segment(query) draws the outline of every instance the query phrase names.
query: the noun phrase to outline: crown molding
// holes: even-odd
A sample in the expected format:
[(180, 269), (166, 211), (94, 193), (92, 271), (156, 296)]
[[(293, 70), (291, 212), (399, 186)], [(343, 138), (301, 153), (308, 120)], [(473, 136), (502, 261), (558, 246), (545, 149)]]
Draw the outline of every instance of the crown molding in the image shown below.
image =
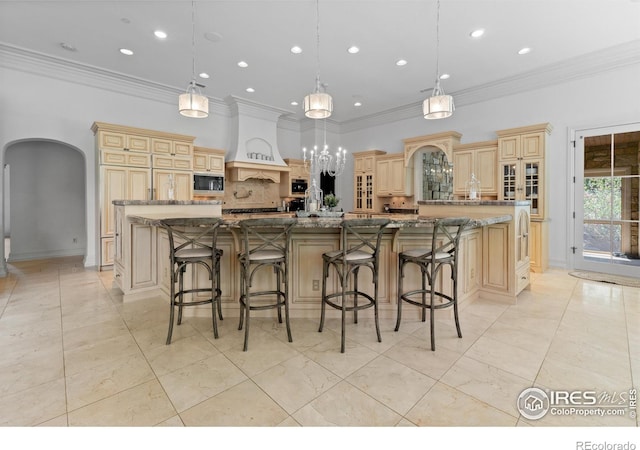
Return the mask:
[[(11, 69), (72, 83), (78, 84), (145, 99), (164, 103), (177, 105), (177, 96), (185, 91), (177, 88), (93, 66), (79, 63), (73, 61), (36, 52), (22, 48), (0, 43), (0, 67)], [(224, 100), (208, 97), (210, 102), (209, 113), (229, 117), (229, 109)]]
[[(453, 97), (457, 108), (469, 105), (564, 83), (572, 80), (591, 77), (597, 74), (618, 69), (623, 67), (640, 64), (640, 39), (600, 50), (552, 64), (547, 65), (538, 69), (469, 88), (450, 93)], [(422, 117), (422, 101), (362, 117), (341, 122), (341, 132), (350, 132), (398, 121)]]
[[(456, 108), (564, 83), (577, 79), (590, 77), (594, 75), (632, 65), (640, 64), (640, 40), (632, 41), (545, 66), (541, 68), (491, 82), (450, 93), (454, 97)], [(88, 65), (5, 44), (0, 42), (0, 66), (29, 73), (93, 87), (132, 96), (169, 104), (177, 104), (176, 96), (184, 91), (177, 88)], [(403, 120), (408, 120), (422, 117), (422, 101), (420, 101), (343, 122), (328, 121), (328, 125), (332, 130), (339, 133), (350, 132)], [(317, 124), (296, 118), (293, 112), (251, 102), (252, 106), (281, 112), (279, 124), (282, 128), (294, 131), (303, 131), (317, 128)], [(209, 97), (210, 103), (210, 114), (216, 114), (227, 118), (231, 117), (230, 105), (223, 99)], [(251, 101), (233, 97), (247, 105)]]

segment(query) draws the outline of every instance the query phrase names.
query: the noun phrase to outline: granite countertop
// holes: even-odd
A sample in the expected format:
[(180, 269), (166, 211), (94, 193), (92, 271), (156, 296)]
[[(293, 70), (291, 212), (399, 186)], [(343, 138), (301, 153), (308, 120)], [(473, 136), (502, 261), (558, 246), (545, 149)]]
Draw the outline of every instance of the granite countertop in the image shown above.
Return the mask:
[[(432, 227), (437, 217), (428, 217), (424, 216), (412, 217), (393, 217), (392, 213), (391, 215), (387, 216), (391, 222), (388, 227), (392, 229), (405, 228), (411, 228)], [(309, 218), (297, 218), (297, 228), (338, 228), (344, 218), (337, 217), (311, 217)], [(166, 218), (198, 218), (202, 215), (187, 215), (145, 214), (144, 216), (138, 215), (130, 215), (126, 217), (130, 222), (147, 225), (155, 226), (159, 226), (161, 221)], [(251, 218), (257, 218), (294, 217), (293, 213), (282, 213), (282, 215), (263, 214), (223, 215), (224, 226), (230, 228), (238, 227), (241, 220)], [(509, 222), (512, 218), (512, 215), (507, 215), (491, 216), (480, 218), (472, 218), (468, 228), (477, 228), (497, 223)], [(348, 214), (345, 218), (348, 219)]]
[(511, 200), (463, 200), (419, 200), (417, 205), (446, 205), (469, 206), (526, 206), (530, 205), (530, 200), (517, 200), (519, 201)]
[(140, 205), (222, 205), (222, 200), (114, 200), (113, 204), (117, 206)]

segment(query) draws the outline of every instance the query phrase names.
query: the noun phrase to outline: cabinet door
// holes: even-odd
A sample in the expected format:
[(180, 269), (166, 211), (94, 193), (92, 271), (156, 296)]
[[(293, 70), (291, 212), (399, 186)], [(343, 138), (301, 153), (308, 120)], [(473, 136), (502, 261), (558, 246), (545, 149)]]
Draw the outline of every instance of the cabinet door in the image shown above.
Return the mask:
[[(403, 195), (407, 195), (405, 183), (406, 181), (406, 170), (404, 166), (404, 158), (397, 158), (389, 161), (389, 178), (388, 182), (392, 194), (401, 196)], [(377, 177), (376, 176), (376, 181), (379, 181)]]
[(129, 168), (127, 176), (127, 200), (147, 200), (151, 198), (150, 185), (151, 180), (150, 173), (150, 169), (136, 168)]
[(194, 153), (193, 162), (193, 166), (194, 170), (199, 171), (207, 171), (208, 169), (208, 156), (210, 155), (199, 153)]
[(519, 181), (517, 175), (520, 166), (515, 162), (501, 162), (499, 166), (500, 182), (500, 189), (498, 193), (498, 200), (516, 200), (516, 197), (518, 185), (517, 181)]
[(516, 268), (524, 264), (528, 264), (530, 260), (530, 245), (529, 216), (526, 211), (520, 211), (516, 220)]
[(209, 155), (208, 160), (208, 169), (212, 172), (219, 173), (223, 174), (225, 169), (224, 165), (225, 157), (221, 155)]
[(115, 214), (113, 200), (127, 200), (127, 187), (128, 169), (124, 167), (112, 166), (101, 166), (102, 191), (101, 237), (110, 237), (114, 235)]
[(172, 141), (170, 140), (162, 139), (158, 139), (154, 138), (152, 141), (152, 151), (154, 154), (169, 155), (173, 154)]
[(174, 183), (174, 200), (191, 200), (192, 198), (193, 187), (192, 174), (189, 172), (166, 170), (153, 170), (153, 179), (154, 199), (159, 200), (169, 200), (168, 192), (169, 184), (169, 175), (173, 175)]
[(541, 158), (544, 156), (544, 152), (545, 132), (540, 132), (536, 133), (525, 134), (521, 136), (521, 158)]
[(365, 177), (365, 193), (364, 191), (365, 197), (365, 210), (370, 211), (374, 211), (375, 200), (374, 187), (374, 174), (366, 174)]
[(518, 134), (518, 136), (513, 136), (501, 138), (498, 140), (498, 144), (500, 156), (500, 159), (517, 159), (520, 155), (521, 138)]
[[(471, 174), (473, 171), (474, 160), (473, 155), (473, 150), (453, 152), (453, 166), (454, 174), (453, 178), (454, 182), (454, 194), (464, 196), (466, 193), (466, 182), (471, 179)], [(478, 177), (482, 183), (482, 178)]]
[(125, 150), (134, 152), (149, 153), (151, 145), (150, 142), (150, 138), (141, 136), (127, 135), (127, 141)]
[(361, 174), (354, 177), (354, 204), (356, 210), (362, 210), (364, 207), (364, 175)]
[(523, 200), (528, 200), (531, 202), (530, 211), (532, 218), (540, 218), (544, 217), (544, 183), (544, 167), (542, 159), (522, 160), (522, 172), (521, 191)]
[(390, 195), (392, 190), (390, 180), (390, 160), (383, 160), (381, 161), (377, 161), (376, 166), (376, 194), (381, 196)]
[(478, 149), (475, 156), (474, 172), (481, 185), (481, 194), (485, 195), (497, 194), (498, 190), (497, 181), (497, 173), (496, 173), (498, 165), (497, 158), (497, 151), (495, 147), (493, 148), (488, 148)]
[(99, 149), (116, 150), (124, 150), (126, 146), (126, 136), (124, 133), (120, 133), (108, 131), (98, 131), (98, 145)]
[(363, 170), (368, 173), (373, 173), (375, 170), (375, 156), (367, 156), (363, 158)]
[(365, 171), (364, 166), (364, 159), (363, 157), (359, 157), (354, 159), (354, 171), (357, 172), (361, 173)]
[(193, 146), (190, 142), (177, 141), (173, 141), (173, 145), (172, 152), (174, 155), (181, 156), (186, 156), (191, 157), (193, 153)]

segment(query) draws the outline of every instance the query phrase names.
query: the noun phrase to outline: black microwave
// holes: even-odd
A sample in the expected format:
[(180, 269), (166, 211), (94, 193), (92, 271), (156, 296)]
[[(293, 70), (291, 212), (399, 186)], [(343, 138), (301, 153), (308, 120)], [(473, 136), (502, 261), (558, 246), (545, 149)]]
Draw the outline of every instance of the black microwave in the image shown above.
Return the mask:
[(293, 194), (304, 194), (308, 187), (308, 185), (307, 180), (303, 179), (292, 179), (291, 192)]
[(218, 175), (207, 173), (193, 173), (193, 190), (195, 195), (207, 195), (224, 194), (224, 175)]

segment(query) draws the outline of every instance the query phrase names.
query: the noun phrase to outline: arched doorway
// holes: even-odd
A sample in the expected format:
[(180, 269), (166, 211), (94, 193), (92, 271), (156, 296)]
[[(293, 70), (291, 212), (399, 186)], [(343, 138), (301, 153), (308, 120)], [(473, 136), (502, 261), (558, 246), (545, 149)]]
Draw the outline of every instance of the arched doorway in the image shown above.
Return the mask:
[(4, 234), (10, 236), (10, 253), (5, 256), (9, 262), (67, 256), (85, 256), (87, 251), (86, 200), (86, 164), (84, 156), (81, 151), (63, 142), (39, 139), (15, 141), (7, 146), (4, 157), (5, 167), (5, 177), (9, 177), (4, 190), (5, 222)]

